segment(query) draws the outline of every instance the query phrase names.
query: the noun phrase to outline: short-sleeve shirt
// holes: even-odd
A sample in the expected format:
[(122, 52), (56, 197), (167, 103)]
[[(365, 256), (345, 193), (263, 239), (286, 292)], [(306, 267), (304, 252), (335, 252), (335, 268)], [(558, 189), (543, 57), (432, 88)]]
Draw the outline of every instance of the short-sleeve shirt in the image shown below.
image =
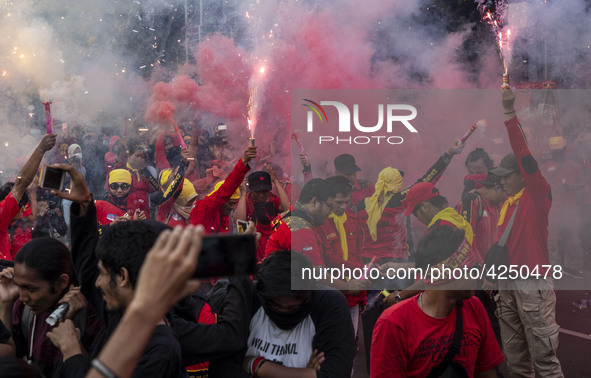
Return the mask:
[[(434, 318), (424, 313), (417, 304), (418, 295), (386, 309), (376, 323), (373, 334), (372, 343), (371, 377), (426, 377), (432, 369), (441, 363), (451, 344), (456, 326), (456, 308), (445, 318)], [(484, 307), (475, 296), (463, 301), (462, 313), (463, 319), (463, 332), (460, 350), (453, 360), (462, 364), (470, 378), (481, 372), (491, 370), (503, 361), (503, 356), (497, 342)]]

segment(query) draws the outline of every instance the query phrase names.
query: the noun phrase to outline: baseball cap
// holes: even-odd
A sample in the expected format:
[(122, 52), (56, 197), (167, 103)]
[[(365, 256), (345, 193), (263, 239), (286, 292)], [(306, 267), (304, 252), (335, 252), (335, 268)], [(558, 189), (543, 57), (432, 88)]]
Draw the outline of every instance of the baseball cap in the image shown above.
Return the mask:
[(352, 174), (362, 170), (356, 164), (355, 158), (349, 154), (342, 154), (335, 157), (334, 162), (335, 170), (346, 175)]
[(433, 184), (428, 182), (421, 182), (412, 186), (406, 195), (406, 199), (403, 204), (405, 208), (404, 216), (409, 216), (413, 211), (417, 205), (432, 198), (440, 195), (440, 194), (437, 188), (435, 188)]
[(255, 192), (264, 191), (268, 191), (272, 190), (272, 186), (270, 174), (264, 171), (257, 171), (252, 173), (248, 177), (248, 183), (250, 190)]
[(484, 180), (478, 180), (478, 182), (484, 185), (489, 186), (496, 186), (501, 185), (500, 178), (500, 177), (490, 172), (489, 172)]
[(520, 172), (520, 170), (517, 159), (514, 153), (508, 153), (501, 161), (499, 167), (495, 168), (489, 170), (489, 172), (497, 176), (501, 177), (506, 176), (514, 172)]

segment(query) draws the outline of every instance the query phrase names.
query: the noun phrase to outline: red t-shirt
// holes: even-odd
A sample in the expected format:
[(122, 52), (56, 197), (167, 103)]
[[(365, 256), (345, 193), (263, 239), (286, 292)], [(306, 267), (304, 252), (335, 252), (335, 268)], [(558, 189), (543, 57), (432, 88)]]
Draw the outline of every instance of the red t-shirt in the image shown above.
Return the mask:
[(14, 217), (20, 212), (20, 208), (12, 193), (9, 193), (4, 200), (0, 201), (0, 259), (11, 261), (13, 261), (13, 256), (11, 252), (11, 248), (10, 237), (8, 231), (10, 225)]
[[(456, 308), (445, 318), (434, 318), (424, 313), (417, 304), (418, 294), (385, 310), (376, 323), (373, 334), (371, 356), (371, 377), (391, 378), (410, 377), (426, 377), (432, 369), (441, 363), (451, 344), (456, 324)], [(462, 311), (463, 323), (462, 347), (453, 360), (462, 364), (471, 378), (479, 373), (493, 369), (503, 361), (503, 355), (498, 345), (485, 309), (476, 296), (463, 301)]]
[[(529, 174), (523, 166), (523, 159), (531, 159), (535, 163), (526, 142), (516, 116), (505, 123), (513, 151), (517, 158), (526, 186), (518, 204), (518, 208), (514, 223), (506, 243), (507, 252), (509, 265), (515, 264), (521, 266), (528, 266), (532, 271), (537, 265), (539, 270), (541, 265), (550, 265), (548, 247), (548, 219), (551, 203), (550, 186), (536, 165), (535, 170)], [(503, 233), (515, 209), (516, 205), (508, 207), (503, 223), (500, 227), (499, 236)]]

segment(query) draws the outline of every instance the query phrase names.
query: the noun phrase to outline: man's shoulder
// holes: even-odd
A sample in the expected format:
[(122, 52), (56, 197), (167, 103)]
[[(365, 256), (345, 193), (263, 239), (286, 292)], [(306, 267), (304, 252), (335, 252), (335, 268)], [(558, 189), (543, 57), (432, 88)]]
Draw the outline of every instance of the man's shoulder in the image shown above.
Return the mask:
[(148, 358), (148, 354), (153, 357), (160, 356), (164, 357), (168, 355), (179, 355), (180, 351), (180, 346), (174, 333), (171, 327), (164, 325), (158, 325), (154, 330), (143, 352), (142, 356)]

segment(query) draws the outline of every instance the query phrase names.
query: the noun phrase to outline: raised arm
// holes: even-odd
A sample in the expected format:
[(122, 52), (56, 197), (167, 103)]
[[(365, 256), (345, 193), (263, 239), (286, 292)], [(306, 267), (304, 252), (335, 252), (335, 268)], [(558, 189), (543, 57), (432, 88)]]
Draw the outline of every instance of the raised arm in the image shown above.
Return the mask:
[(56, 141), (56, 135), (52, 134), (46, 134), (43, 138), (19, 172), (15, 181), (15, 185), (12, 189), (12, 195), (18, 203), (27, 189), (35, 177), (37, 171), (45, 153), (52, 149), (55, 145)]

